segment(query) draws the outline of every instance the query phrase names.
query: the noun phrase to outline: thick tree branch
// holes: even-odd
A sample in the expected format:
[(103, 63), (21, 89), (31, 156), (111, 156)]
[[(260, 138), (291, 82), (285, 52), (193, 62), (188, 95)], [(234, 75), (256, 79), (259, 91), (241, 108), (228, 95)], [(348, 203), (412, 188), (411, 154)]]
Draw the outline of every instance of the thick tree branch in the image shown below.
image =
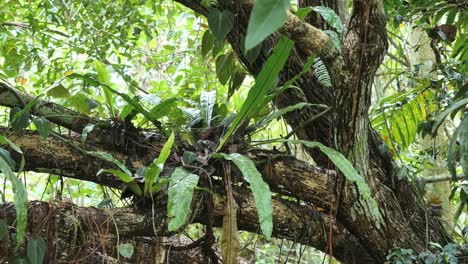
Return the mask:
[[(106, 238), (112, 235), (119, 235), (121, 239), (130, 239), (134, 237), (156, 237), (173, 235), (167, 231), (166, 208), (158, 208), (153, 212), (149, 210), (143, 211), (130, 208), (115, 208), (107, 209), (79, 207), (70, 203), (58, 203), (30, 202), (29, 209), (28, 231), (34, 234), (49, 229), (51, 225), (58, 225), (59, 230), (75, 230), (71, 237), (74, 241), (79, 237), (89, 237), (91, 233), (106, 234)], [(320, 250), (326, 251), (326, 234), (322, 228), (327, 225), (329, 220), (311, 207), (302, 206), (289, 202), (274, 199), (273, 203), (274, 213), (274, 237), (285, 238), (296, 242), (313, 246)], [(256, 233), (260, 230), (255, 204), (252, 195), (244, 192), (235, 191), (235, 199), (239, 206), (238, 215), (238, 229)], [(354, 254), (349, 250), (358, 251), (363, 259), (367, 255), (359, 246), (356, 240), (339, 225), (335, 225), (334, 248), (337, 258), (345, 261)], [(0, 215), (10, 226), (14, 225), (16, 214), (14, 204), (0, 205)], [(221, 227), (223, 214), (223, 200), (218, 196), (215, 202), (215, 226)], [(207, 218), (203, 209), (196, 213), (195, 222), (206, 224)], [(198, 194), (195, 199), (201, 199)], [(154, 234), (155, 227), (158, 234)]]

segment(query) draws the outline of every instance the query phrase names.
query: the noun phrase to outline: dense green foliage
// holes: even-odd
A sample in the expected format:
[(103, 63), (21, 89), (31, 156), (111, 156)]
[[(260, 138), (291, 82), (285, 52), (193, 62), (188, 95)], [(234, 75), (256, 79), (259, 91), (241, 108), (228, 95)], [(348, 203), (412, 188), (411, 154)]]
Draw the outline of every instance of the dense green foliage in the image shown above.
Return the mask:
[[(87, 126), (81, 136), (83, 154), (113, 163), (120, 169), (103, 168), (99, 173), (111, 173), (120, 178), (136, 196), (148, 198), (168, 185), (168, 202), (169, 230), (189, 229), (190, 207), (200, 177), (178, 166), (168, 178), (160, 178), (177, 138), (192, 146), (199, 143), (200, 135), (210, 127), (226, 127), (215, 146), (204, 147), (215, 157), (233, 161), (241, 170), (255, 198), (263, 234), (269, 241), (273, 229), (271, 191), (249, 158), (236, 153), (226, 154), (226, 145), (240, 137), (253, 144), (275, 146), (279, 148), (290, 145), (300, 153), (300, 144), (318, 148), (324, 152), (349, 181), (354, 183), (376, 219), (381, 217), (365, 181), (342, 154), (319, 143), (284, 139), (293, 130), (280, 119), (282, 115), (309, 105), (302, 103), (278, 110), (273, 107), (272, 100), (285, 89), (297, 89), (293, 85), (297, 76), (285, 85), (277, 87), (278, 74), (283, 70), (295, 42), (285, 37), (281, 39), (257, 76), (250, 76), (225, 40), (234, 23), (234, 13), (216, 10), (216, 1), (203, 1), (209, 12), (207, 19), (172, 1), (61, 1), (57, 0), (35, 1), (16, 0), (3, 2), (0, 17), (0, 77), (21, 91), (34, 97), (54, 102), (93, 118), (116, 122), (126, 120), (139, 130), (160, 131), (167, 140), (159, 155), (147, 166), (135, 173), (109, 153), (86, 150), (87, 134), (94, 130), (94, 125)], [(374, 81), (373, 107), (370, 112), (371, 125), (381, 134), (387, 144), (381, 151), (389, 151), (402, 168), (399, 177), (408, 177), (416, 183), (424, 182), (425, 171), (442, 167), (449, 168), (451, 189), (450, 198), (455, 242), (464, 243), (467, 220), (466, 205), (468, 201), (468, 119), (467, 115), (468, 91), (466, 72), (468, 68), (467, 7), (463, 1), (423, 0), (406, 1), (387, 0), (385, 6), (389, 19), (387, 30), (391, 40), (388, 54)], [(28, 177), (27, 183), (21, 182), (23, 164), (19, 164), (18, 174), (13, 171), (17, 166), (6, 149), (0, 147), (0, 168), (6, 184), (0, 190), (1, 204), (14, 199), (17, 210), (17, 247), (24, 243), (28, 199), (50, 200), (64, 195), (77, 204), (116, 207), (127, 205), (109, 188), (71, 179), (66, 180), (67, 191), (61, 194), (63, 183), (61, 177), (51, 174), (44, 177)], [(253, 10), (245, 41), (244, 53), (252, 62), (258, 55), (258, 44), (284, 24), (289, 9), (297, 6), (287, 1), (258, 1)], [(59, 138), (69, 132), (48, 121), (46, 117), (32, 116), (29, 110), (34, 106), (35, 100), (30, 104), (14, 108), (2, 107), (2, 126), (11, 128), (0, 139), (0, 144), (22, 152), (7, 138), (28, 129), (36, 130), (44, 141), (50, 136)], [(405, 249), (397, 249), (388, 257), (399, 263), (409, 263), (419, 257), (427, 263), (456, 263), (450, 260), (456, 249), (434, 245), (434, 249), (418, 256)], [(326, 31), (340, 48), (345, 27), (333, 10), (320, 6), (298, 10), (297, 15), (313, 12), (320, 14), (333, 30)], [(313, 67), (321, 84), (334, 89), (324, 64), (313, 54), (304, 67), (304, 72)], [(41, 237), (27, 241), (27, 255), (31, 263), (43, 258), (45, 245)], [(261, 252), (279, 253), (272, 246), (283, 242), (277, 240), (255, 246), (251, 245), (260, 262), (278, 261), (282, 256), (266, 257)], [(133, 255), (132, 245), (119, 244), (119, 252), (124, 258)], [(411, 39), (419, 29), (428, 36), (426, 42), (420, 43)], [(186, 150), (182, 161), (189, 165), (196, 159), (196, 154)], [(259, 237), (247, 233), (239, 239), (243, 242)], [(0, 241), (6, 230), (0, 218)], [(144, 185), (139, 185), (135, 176), (144, 177)], [(295, 243), (286, 243), (291, 250), (296, 248)], [(309, 256), (308, 263), (319, 257)], [(440, 260), (446, 254), (446, 262)]]

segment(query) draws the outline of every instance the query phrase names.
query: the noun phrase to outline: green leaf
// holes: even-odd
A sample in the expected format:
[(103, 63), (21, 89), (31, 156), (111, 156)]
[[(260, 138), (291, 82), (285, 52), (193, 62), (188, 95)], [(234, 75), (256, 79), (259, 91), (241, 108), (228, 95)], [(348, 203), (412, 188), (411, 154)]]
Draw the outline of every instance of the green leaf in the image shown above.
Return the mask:
[(132, 244), (128, 243), (122, 243), (118, 245), (118, 251), (120, 255), (126, 258), (130, 259), (132, 256), (134, 252), (134, 248)]
[(7, 144), (7, 145), (18, 153), (22, 155), (23, 155), (23, 153), (21, 149), (14, 143), (8, 139), (4, 136), (0, 134), (0, 145)]
[(229, 85), (228, 98), (230, 98), (236, 90), (240, 88), (243, 82), (247, 75), (244, 69), (243, 69), (239, 67), (235, 67), (233, 71), (232, 72), (229, 82)]
[(131, 176), (119, 170), (113, 169), (100, 169), (97, 173), (97, 175), (99, 175), (103, 173), (108, 173), (113, 174), (119, 177), (122, 181), (126, 183), (130, 183), (130, 182), (134, 181), (134, 178)]
[(311, 104), (303, 102), (283, 108), (277, 111), (274, 111), (267, 115), (263, 117), (250, 128), (254, 131), (260, 128), (267, 126), (271, 121), (284, 115), (285, 114), (295, 110), (300, 109), (307, 105), (313, 105)]
[(52, 97), (57, 98), (67, 98), (71, 96), (70, 92), (60, 83), (46, 90), (46, 94)]
[(98, 175), (102, 174), (103, 173), (108, 173), (113, 174), (119, 177), (123, 182), (127, 183), (128, 186), (132, 192), (136, 195), (140, 197), (144, 194), (143, 193), (140, 187), (137, 182), (135, 182), (134, 178), (130, 175), (119, 170), (111, 169), (100, 169), (97, 174)]
[(254, 86), (249, 91), (248, 95), (239, 112), (236, 116), (227, 132), (221, 140), (216, 150), (217, 151), (221, 150), (222, 148), (227, 142), (232, 135), (242, 123), (254, 114), (268, 103), (268, 101), (263, 100), (270, 90), (279, 73), (284, 66), (294, 44), (294, 42), (285, 37), (282, 37), (275, 47), (273, 53), (263, 66), (262, 69), (257, 77)]
[(337, 31), (340, 35), (344, 32), (344, 28), (339, 16), (336, 14), (334, 10), (328, 7), (324, 6), (313, 6), (315, 7), (311, 7), (311, 9), (319, 13), (330, 26), (337, 30)]
[(82, 135), (81, 139), (82, 145), (85, 145), (86, 139), (87, 141), (88, 134), (94, 130), (95, 125), (94, 124), (90, 124), (88, 125), (87, 125), (83, 128)]
[(3, 158), (8, 164), (13, 171), (16, 167), (16, 163), (11, 157), (10, 152), (2, 148), (0, 148), (0, 158)]
[(229, 79), (230, 76), (232, 72), (232, 70), (234, 66), (234, 56), (233, 52), (229, 52), (229, 53), (221, 55), (216, 59), (216, 64), (215, 62), (216, 67), (216, 71), (217, 77), (219, 80), (221, 84), (225, 85)]
[(196, 160), (197, 156), (197, 154), (191, 151), (185, 151), (182, 157), (182, 159), (185, 165), (186, 164), (190, 164)]
[(214, 39), (212, 34), (210, 30), (206, 30), (203, 35), (202, 39), (202, 43), (201, 48), (202, 57), (206, 57), (211, 49), (213, 48), (214, 44)]
[(10, 122), (11, 126), (15, 132), (15, 133), (19, 133), (29, 126), (30, 119), (30, 115), (27, 111), (23, 111), (21, 108), (17, 107), (13, 107), (10, 111)]
[(50, 131), (50, 122), (46, 118), (40, 117), (35, 117), (33, 120), (33, 122), (37, 129), (42, 139), (46, 140), (49, 135)]
[(168, 228), (169, 231), (174, 231), (178, 229), (185, 224), (188, 215), (190, 211), (194, 189), (198, 185), (199, 176), (190, 173), (179, 167), (174, 170), (171, 176), (171, 182), (169, 186), (168, 195), (168, 204), (167, 208), (169, 221)]
[(271, 34), (283, 25), (287, 19), (287, 13), (289, 9), (290, 4), (290, 0), (256, 0), (249, 20), (245, 42), (245, 51), (249, 50), (253, 48), (259, 44)]
[(295, 13), (298, 18), (302, 20), (304, 20), (307, 16), (312, 10), (313, 9), (309, 6), (301, 8), (299, 8), (297, 9), (296, 13)]
[(242, 173), (245, 179), (250, 185), (251, 189), (253, 193), (259, 217), (260, 227), (261, 225), (262, 232), (268, 240), (270, 240), (273, 228), (272, 215), (272, 205), (271, 194), (270, 190), (268, 186), (263, 180), (261, 175), (258, 171), (251, 159), (247, 157), (237, 153), (228, 154), (220, 153), (219, 155), (225, 159), (233, 161)]
[(228, 10), (220, 11), (216, 9), (211, 9), (211, 10), (207, 16), (209, 26), (214, 36), (217, 40), (224, 40), (227, 35), (232, 28), (234, 24), (234, 14)]
[(158, 179), (160, 174), (164, 168), (164, 164), (169, 156), (173, 145), (175, 136), (173, 131), (170, 136), (164, 145), (157, 159), (153, 160), (153, 161), (147, 168), (144, 177), (145, 178), (144, 193), (145, 196), (149, 195), (152, 190), (153, 185)]
[(149, 113), (153, 121), (161, 118), (162, 117), (167, 116), (168, 113), (171, 108), (171, 106), (175, 104), (175, 103), (181, 99), (174, 97), (165, 100), (161, 102), (156, 106), (151, 109)]
[(0, 241), (1, 241), (6, 237), (8, 229), (7, 230), (7, 226), (6, 222), (2, 219), (0, 219)]
[(445, 110), (440, 114), (439, 115), (435, 121), (435, 122), (432, 127), (432, 133), (435, 134), (435, 133), (441, 124), (445, 119), (451, 112), (456, 110), (467, 104), (468, 104), (468, 98), (465, 98), (463, 99), (453, 103)]
[(41, 237), (30, 239), (29, 238), (27, 245), (27, 255), (30, 263), (33, 264), (42, 264), (45, 256), (46, 248), (46, 244), (45, 240)]
[(278, 140), (278, 142), (287, 142), (293, 144), (302, 144), (310, 148), (319, 148), (321, 152), (325, 154), (333, 163), (343, 174), (347, 180), (356, 184), (359, 192), (363, 200), (369, 203), (369, 207), (371, 215), (376, 221), (380, 221), (381, 217), (378, 206), (376, 201), (372, 198), (370, 189), (365, 180), (354, 167), (352, 163), (345, 158), (341, 153), (318, 142), (307, 141), (303, 140)]
[(205, 127), (210, 127), (211, 123), (212, 115), (214, 106), (216, 102), (216, 90), (212, 90), (214, 91), (208, 92), (202, 91), (201, 95), (200, 96), (200, 108), (202, 115), (202, 117), (205, 123)]
[(19, 248), (24, 242), (25, 238), (25, 234), (27, 219), (27, 192), (25, 187), (20, 180), (13, 172), (9, 165), (7, 161), (0, 157), (0, 169), (6, 177), (12, 184), (15, 199), (16, 215), (17, 219), (16, 223), (17, 237), (17, 243), (16, 248)]
[(97, 74), (97, 80), (102, 84), (106, 84), (104, 85), (103, 86), (103, 90), (105, 97), (107, 106), (109, 107), (109, 110), (112, 116), (116, 116), (114, 108), (114, 104), (113, 102), (114, 100), (110, 89), (109, 89), (113, 84), (111, 83), (110, 74), (108, 70), (106, 65), (99, 61), (95, 61), (94, 64), (94, 68)]
[(114, 164), (120, 168), (124, 173), (131, 177), (132, 175), (132, 174), (127, 167), (118, 160), (114, 158), (111, 154), (105, 152), (99, 151), (87, 151), (86, 154), (103, 160), (110, 162)]

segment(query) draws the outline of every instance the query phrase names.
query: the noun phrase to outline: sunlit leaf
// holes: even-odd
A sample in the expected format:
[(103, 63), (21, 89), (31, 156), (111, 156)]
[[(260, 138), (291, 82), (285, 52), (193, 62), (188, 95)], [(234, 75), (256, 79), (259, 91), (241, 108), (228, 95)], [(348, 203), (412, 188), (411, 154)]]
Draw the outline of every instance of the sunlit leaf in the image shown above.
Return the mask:
[(289, 0), (256, 0), (249, 20), (245, 42), (245, 50), (249, 50), (261, 43), (265, 39), (283, 25), (287, 19), (287, 11), (289, 10), (290, 2)]
[(173, 131), (170, 136), (164, 145), (157, 159), (153, 160), (153, 161), (147, 168), (144, 177), (145, 178), (144, 193), (145, 196), (149, 195), (152, 190), (153, 184), (156, 183), (159, 178), (160, 174), (164, 168), (164, 164), (171, 153), (172, 145), (173, 147), (175, 136)]
[(71, 96), (70, 92), (61, 84), (58, 84), (46, 90), (46, 94), (52, 97), (57, 98), (67, 98)]
[(222, 148), (227, 142), (233, 133), (237, 130), (238, 126), (266, 104), (264, 98), (270, 90), (279, 73), (282, 69), (289, 55), (294, 44), (294, 42), (285, 37), (282, 37), (275, 47), (273, 53), (263, 66), (262, 69), (257, 77), (254, 86), (249, 91), (248, 95), (239, 112), (236, 116), (227, 132), (221, 140), (216, 150), (217, 151), (221, 150)]

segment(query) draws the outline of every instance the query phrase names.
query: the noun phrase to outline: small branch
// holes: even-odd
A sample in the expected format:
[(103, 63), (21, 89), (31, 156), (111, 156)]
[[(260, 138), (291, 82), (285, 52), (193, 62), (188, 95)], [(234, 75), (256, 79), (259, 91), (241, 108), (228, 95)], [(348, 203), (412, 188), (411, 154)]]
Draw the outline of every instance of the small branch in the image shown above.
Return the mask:
[[(32, 28), (28, 23), (12, 21), (13, 22), (10, 22), (6, 21), (8, 22), (4, 22), (0, 25), (5, 26), (9, 26), (23, 28), (27, 29), (31, 29)], [(67, 34), (60, 31), (48, 28), (46, 28), (46, 31), (52, 32), (52, 33), (63, 36), (64, 37), (69, 37), (71, 36)]]
[(461, 180), (466, 178), (462, 177), (456, 177), (455, 179), (450, 175), (439, 175), (441, 176), (424, 177), (424, 181), (427, 183), (433, 183), (447, 181), (456, 181)]

